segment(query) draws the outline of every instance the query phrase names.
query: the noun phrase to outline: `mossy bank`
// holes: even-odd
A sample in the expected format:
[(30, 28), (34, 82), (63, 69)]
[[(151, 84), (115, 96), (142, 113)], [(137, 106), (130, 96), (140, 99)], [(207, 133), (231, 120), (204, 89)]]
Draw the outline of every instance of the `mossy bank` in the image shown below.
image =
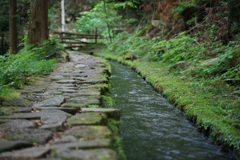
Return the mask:
[(216, 144), (221, 146), (223, 150), (228, 150), (232, 151), (239, 157), (240, 132), (239, 131), (239, 120), (228, 117), (226, 113), (227, 111), (218, 107), (220, 102), (220, 105), (224, 105), (227, 103), (234, 103), (235, 101), (230, 99), (218, 96), (218, 90), (225, 89), (227, 90), (228, 86), (220, 81), (215, 80), (210, 82), (204, 79), (198, 80), (191, 77), (182, 76), (174, 74), (169, 72), (169, 67), (168, 65), (155, 62), (145, 62), (141, 59), (132, 61), (117, 55), (105, 52), (106, 53), (97, 53), (94, 55), (102, 57), (106, 59), (113, 60), (123, 64), (129, 66), (142, 76), (144, 80), (150, 84), (170, 102), (175, 105), (178, 109), (182, 110), (188, 118), (191, 121), (198, 127), (199, 131), (203, 132), (207, 135), (213, 139)]

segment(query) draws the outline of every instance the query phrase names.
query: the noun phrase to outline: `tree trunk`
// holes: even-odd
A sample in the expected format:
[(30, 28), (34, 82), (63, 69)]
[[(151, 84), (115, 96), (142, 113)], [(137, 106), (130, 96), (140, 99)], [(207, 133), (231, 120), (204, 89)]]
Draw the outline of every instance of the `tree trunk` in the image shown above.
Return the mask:
[(229, 29), (231, 33), (231, 34), (233, 37), (238, 34), (240, 33), (240, 5), (239, 0), (228, 0), (228, 7), (229, 13), (228, 17), (229, 25)]
[(61, 0), (61, 11), (62, 9), (61, 15), (62, 19), (61, 17), (62, 27), (62, 32), (66, 31), (65, 30), (64, 28), (65, 24), (65, 13), (64, 4), (64, 0)]
[(48, 0), (33, 0), (31, 1), (30, 10), (29, 26), (28, 33), (28, 44), (32, 45), (33, 43), (36, 47), (37, 46), (49, 38), (48, 21)]
[(10, 35), (10, 53), (12, 54), (16, 54), (17, 52), (17, 18), (16, 11), (17, 5), (16, 0), (10, 0), (10, 11), (9, 9), (10, 13), (9, 21)]

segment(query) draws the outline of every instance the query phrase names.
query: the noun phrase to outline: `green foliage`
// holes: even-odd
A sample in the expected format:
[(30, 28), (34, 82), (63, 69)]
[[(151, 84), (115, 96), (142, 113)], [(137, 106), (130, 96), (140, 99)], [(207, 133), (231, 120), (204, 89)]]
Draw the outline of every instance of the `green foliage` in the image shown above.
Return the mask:
[(52, 51), (53, 53), (53, 46), (50, 45), (51, 40), (47, 40), (49, 41), (44, 42), (42, 46), (38, 48), (33, 48), (32, 50), (28, 49), (31, 47), (27, 46), (27, 45), (16, 54), (15, 55), (8, 53), (2, 56), (0, 56), (0, 66), (1, 64), (0, 73), (0, 90), (1, 94), (3, 94), (11, 87), (16, 87), (21, 88), (22, 84), (27, 82), (30, 75), (34, 75), (41, 74), (53, 71), (53, 67), (56, 63), (55, 59), (47, 60), (45, 59), (39, 60), (39, 58), (43, 58), (44, 56), (49, 55)]
[(180, 13), (185, 9), (188, 7), (195, 7), (194, 0), (190, 1), (184, 2), (173, 3), (179, 6), (175, 8), (173, 10), (172, 8), (172, 13), (176, 15), (176, 18), (179, 18)]

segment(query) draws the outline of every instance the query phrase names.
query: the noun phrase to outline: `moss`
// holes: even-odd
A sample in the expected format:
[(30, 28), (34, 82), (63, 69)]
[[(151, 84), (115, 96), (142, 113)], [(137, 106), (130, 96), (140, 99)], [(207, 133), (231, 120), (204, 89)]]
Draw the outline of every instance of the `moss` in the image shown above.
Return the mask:
[(112, 148), (117, 151), (118, 155), (118, 160), (125, 160), (127, 159), (123, 149), (122, 146), (122, 140), (119, 136), (119, 128), (118, 130), (119, 123), (118, 121), (110, 118), (108, 120), (107, 126), (113, 133), (113, 135)]
[(181, 80), (178, 75), (174, 75), (174, 73), (169, 73), (168, 70), (169, 66), (160, 64), (155, 62), (144, 62), (140, 60), (133, 61), (123, 60), (123, 58), (115, 54), (111, 54), (104, 52), (106, 53), (100, 53), (97, 55), (129, 66), (134, 69), (150, 84), (165, 97), (169, 101), (175, 105), (179, 109), (183, 110), (188, 118), (193, 121), (198, 128), (204, 131), (208, 131), (210, 137), (217, 142), (221, 141), (225, 145), (232, 147), (238, 153), (240, 153), (239, 145), (240, 143), (240, 131), (233, 126), (240, 123), (240, 119), (231, 118), (231, 114), (228, 114), (227, 110), (223, 110), (226, 105), (219, 105), (224, 101), (229, 103), (227, 104), (233, 104), (235, 102), (223, 97), (219, 98), (216, 97), (220, 96), (219, 91), (214, 85), (206, 83), (206, 80), (196, 80), (190, 77), (185, 77), (187, 78)]

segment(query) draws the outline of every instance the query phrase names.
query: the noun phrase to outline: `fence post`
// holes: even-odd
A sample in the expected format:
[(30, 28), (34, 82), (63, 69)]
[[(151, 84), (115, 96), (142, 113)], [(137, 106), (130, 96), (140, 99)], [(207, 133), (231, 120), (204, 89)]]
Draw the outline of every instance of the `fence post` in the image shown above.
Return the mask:
[(95, 28), (95, 33), (94, 31), (95, 39), (95, 44), (97, 44), (97, 28)]

